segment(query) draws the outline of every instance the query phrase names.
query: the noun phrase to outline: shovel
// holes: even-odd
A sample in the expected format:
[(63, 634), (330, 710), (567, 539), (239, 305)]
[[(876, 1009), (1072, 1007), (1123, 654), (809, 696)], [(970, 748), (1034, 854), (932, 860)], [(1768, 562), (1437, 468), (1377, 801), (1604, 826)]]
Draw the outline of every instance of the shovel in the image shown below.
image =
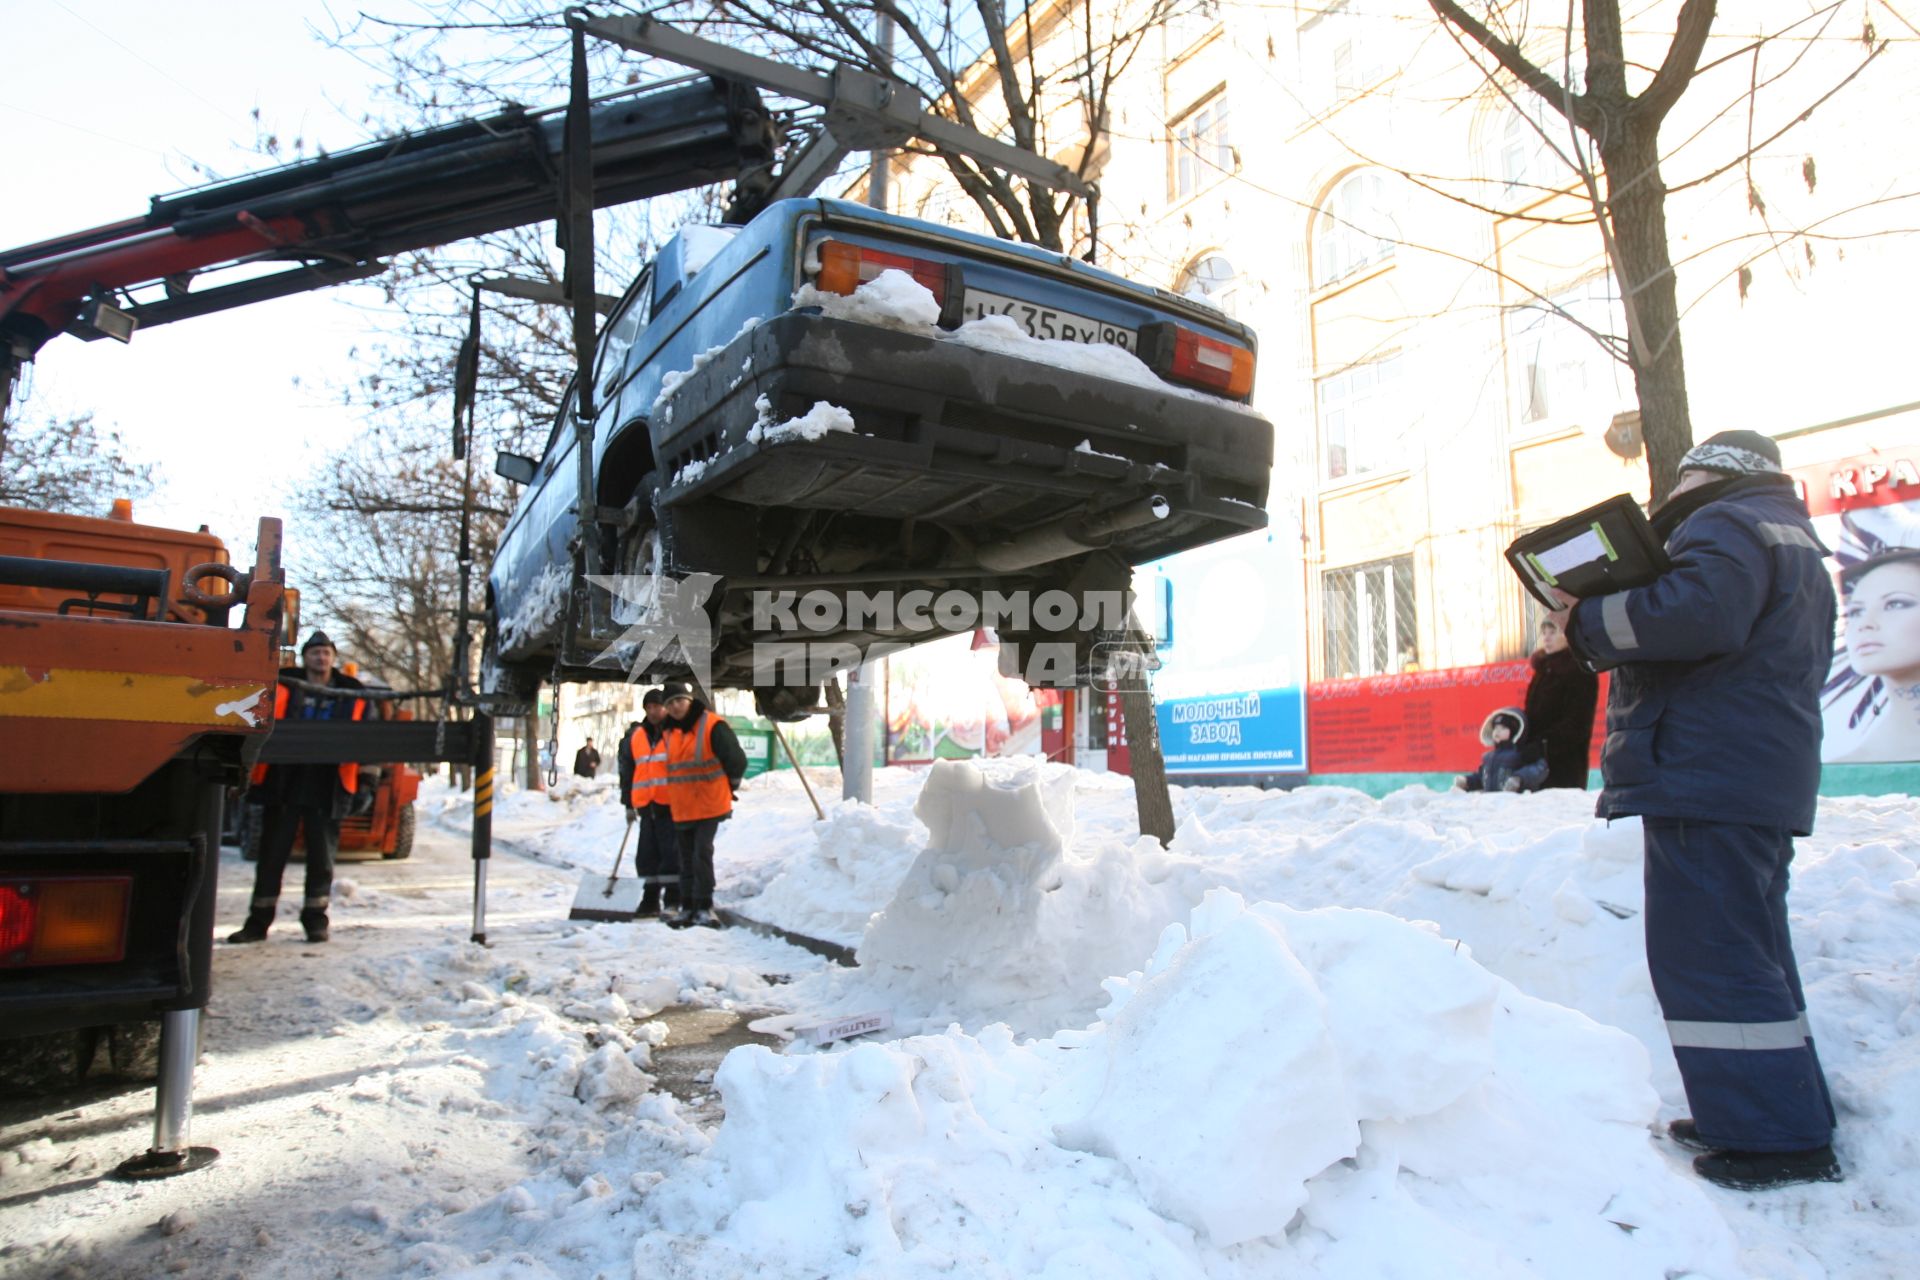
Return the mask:
[(604, 881), (595, 876), (583, 879), (569, 914), (569, 920), (604, 921), (631, 921), (637, 919), (643, 884), (642, 877), (620, 878), (620, 867), (635, 824), (629, 820), (610, 874)]

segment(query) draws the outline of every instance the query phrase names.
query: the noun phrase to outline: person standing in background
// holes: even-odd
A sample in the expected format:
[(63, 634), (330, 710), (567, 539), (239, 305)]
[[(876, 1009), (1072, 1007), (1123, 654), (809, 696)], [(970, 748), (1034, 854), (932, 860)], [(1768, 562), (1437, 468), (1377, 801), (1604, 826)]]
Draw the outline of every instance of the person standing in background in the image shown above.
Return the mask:
[(620, 751), (621, 793), (629, 825), (640, 824), (635, 870), (644, 885), (638, 915), (645, 918), (676, 910), (681, 906), (679, 849), (675, 826), (668, 800), (665, 696), (656, 688), (643, 695), (643, 720), (631, 724)]
[(590, 736), (577, 753), (573, 765), (573, 772), (575, 776), (589, 779), (595, 776), (601, 760), (601, 753), (595, 748), (593, 740)]
[(1571, 651), (1560, 625), (1551, 616), (1539, 625), (1539, 647), (1531, 656), (1532, 675), (1526, 693), (1524, 709), (1532, 745), (1541, 750), (1548, 767), (1543, 789), (1560, 788), (1585, 789), (1588, 782), (1595, 713), (1598, 699), (1598, 678)]
[(715, 884), (714, 844), (719, 824), (731, 816), (734, 795), (747, 769), (747, 760), (730, 725), (683, 685), (671, 682), (664, 687), (667, 733), (667, 794), (679, 843), (683, 912), (668, 923), (676, 927), (719, 925), (712, 908)]
[[(297, 836), (305, 834), (305, 895), (299, 917), (309, 943), (325, 942), (330, 937), (329, 906), (340, 825), (361, 782), (358, 764), (259, 765), (252, 780), (262, 797), (260, 850), (250, 911), (242, 927), (227, 938), (228, 943), (263, 942), (275, 917), (283, 876)], [(282, 669), (275, 693), (275, 720), (363, 720), (369, 703), (362, 698), (326, 696), (283, 682), (290, 679), (317, 686), (364, 691), (362, 682), (335, 669), (336, 651), (325, 633), (315, 630), (302, 648), (302, 667)]]

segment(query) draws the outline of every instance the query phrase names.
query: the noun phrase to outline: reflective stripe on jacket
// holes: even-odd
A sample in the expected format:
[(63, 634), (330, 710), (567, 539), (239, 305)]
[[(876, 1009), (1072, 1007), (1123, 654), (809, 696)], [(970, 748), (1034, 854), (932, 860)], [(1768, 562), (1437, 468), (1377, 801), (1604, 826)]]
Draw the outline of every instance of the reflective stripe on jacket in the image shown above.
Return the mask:
[[(338, 777), (344, 791), (351, 794), (356, 792), (360, 765), (356, 761), (338, 765)], [(286, 719), (290, 703), (290, 687), (279, 683), (275, 688), (274, 717), (276, 721)], [(250, 781), (256, 787), (264, 784), (271, 766), (257, 763), (253, 768)], [(363, 720), (368, 704), (365, 699), (355, 698), (350, 711), (350, 720), (357, 721)]]
[(628, 753), (633, 764), (629, 800), (632, 808), (639, 809), (650, 803), (667, 803), (668, 735), (663, 731), (657, 744), (649, 741), (646, 726), (642, 724), (633, 730), (628, 743)]
[(732, 788), (723, 766), (714, 753), (712, 741), (715, 728), (726, 722), (711, 711), (703, 711), (690, 729), (669, 728), (665, 738), (667, 749), (666, 776), (666, 797), (675, 823), (696, 821), (727, 815), (732, 809)]

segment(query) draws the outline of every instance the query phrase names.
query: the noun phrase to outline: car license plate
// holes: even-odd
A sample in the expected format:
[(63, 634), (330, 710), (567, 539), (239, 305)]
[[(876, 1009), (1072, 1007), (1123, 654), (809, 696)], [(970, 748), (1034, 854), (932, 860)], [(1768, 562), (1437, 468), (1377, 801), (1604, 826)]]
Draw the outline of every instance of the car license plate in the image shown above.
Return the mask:
[(1004, 315), (1012, 319), (1032, 337), (1090, 343), (1107, 343), (1131, 351), (1136, 346), (1136, 334), (1133, 330), (1054, 308), (1042, 306), (1004, 295), (968, 288), (964, 294), (962, 319), (964, 323), (992, 315)]

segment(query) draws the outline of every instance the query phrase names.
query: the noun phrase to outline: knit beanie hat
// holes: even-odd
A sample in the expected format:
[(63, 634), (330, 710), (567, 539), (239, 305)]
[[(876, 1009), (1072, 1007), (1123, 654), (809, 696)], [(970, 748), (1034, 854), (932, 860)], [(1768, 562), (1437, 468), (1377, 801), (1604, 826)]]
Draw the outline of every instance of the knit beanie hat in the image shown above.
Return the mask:
[(329, 637), (323, 631), (315, 630), (309, 637), (301, 648), (302, 655), (317, 647), (335, 648)]
[(643, 707), (662, 704), (666, 701), (665, 695), (661, 689), (656, 688), (647, 690), (643, 695), (642, 700)]
[(1678, 471), (1703, 470), (1729, 476), (1782, 473), (1781, 457), (1777, 444), (1770, 438), (1760, 433), (1747, 430), (1731, 430), (1718, 433), (1691, 448), (1681, 459)]

